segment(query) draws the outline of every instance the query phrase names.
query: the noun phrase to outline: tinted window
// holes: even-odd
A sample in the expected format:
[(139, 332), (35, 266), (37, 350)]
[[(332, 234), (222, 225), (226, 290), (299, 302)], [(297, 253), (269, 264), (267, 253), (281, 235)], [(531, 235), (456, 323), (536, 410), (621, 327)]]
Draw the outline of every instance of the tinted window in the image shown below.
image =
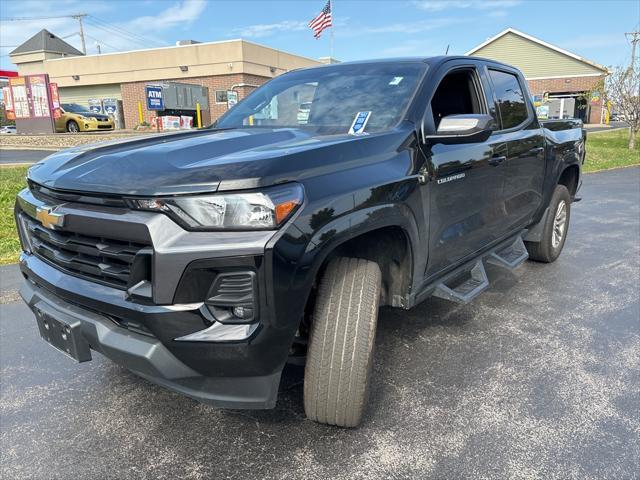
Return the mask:
[(391, 128), (399, 122), (412, 97), (427, 66), (421, 62), (395, 62), (389, 63), (355, 64), (336, 65), (293, 71), (275, 78), (258, 89), (222, 117), (216, 125), (221, 128), (286, 127), (304, 128), (322, 134), (346, 134), (360, 114), (367, 114), (366, 132), (382, 131)]
[(62, 104), (62, 108), (67, 112), (78, 113), (91, 113), (89, 109), (88, 108), (78, 104), (72, 103), (68, 103), (70, 104)]
[(514, 127), (525, 121), (528, 115), (524, 95), (516, 76), (512, 74), (494, 70), (488, 70), (493, 83), (498, 103), (498, 107), (502, 121), (502, 129), (508, 129)]
[(446, 75), (439, 85), (435, 93), (431, 102), (432, 111), (436, 128), (439, 126), (441, 119), (449, 115), (464, 114), (478, 114), (482, 113), (481, 106), (474, 83), (474, 73), (469, 70), (458, 70), (450, 73)]

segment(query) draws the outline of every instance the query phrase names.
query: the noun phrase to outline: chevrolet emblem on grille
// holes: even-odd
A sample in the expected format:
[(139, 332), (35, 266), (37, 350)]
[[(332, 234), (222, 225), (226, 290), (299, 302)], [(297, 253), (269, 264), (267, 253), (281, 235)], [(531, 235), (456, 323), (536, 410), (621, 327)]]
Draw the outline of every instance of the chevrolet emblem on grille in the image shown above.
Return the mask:
[(63, 226), (64, 222), (64, 214), (54, 212), (55, 207), (41, 206), (43, 207), (37, 207), (36, 212), (36, 218), (45, 228), (52, 229)]

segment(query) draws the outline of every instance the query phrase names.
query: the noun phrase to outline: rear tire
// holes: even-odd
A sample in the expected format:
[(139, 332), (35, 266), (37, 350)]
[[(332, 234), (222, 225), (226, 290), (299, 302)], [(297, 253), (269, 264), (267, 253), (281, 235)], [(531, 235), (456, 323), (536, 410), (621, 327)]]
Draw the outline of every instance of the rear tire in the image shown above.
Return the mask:
[(367, 402), (381, 287), (381, 273), (378, 264), (367, 260), (352, 258), (336, 258), (329, 263), (320, 284), (310, 332), (304, 383), (304, 404), (307, 417), (317, 422), (345, 427), (356, 427), (360, 422)]
[(540, 242), (525, 242), (529, 255), (529, 259), (540, 262), (547, 263), (554, 262), (559, 256), (564, 246), (568, 231), (570, 216), (571, 197), (567, 189), (564, 185), (557, 185), (552, 196), (549, 206), (549, 213), (546, 219)]
[(70, 120), (67, 124), (67, 132), (73, 133), (77, 133), (80, 131), (79, 126), (74, 120)]

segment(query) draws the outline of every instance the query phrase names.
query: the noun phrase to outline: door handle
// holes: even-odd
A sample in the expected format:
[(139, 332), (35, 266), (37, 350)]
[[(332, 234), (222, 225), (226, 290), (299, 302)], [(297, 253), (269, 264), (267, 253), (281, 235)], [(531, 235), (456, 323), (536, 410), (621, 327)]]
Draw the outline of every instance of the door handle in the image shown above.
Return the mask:
[(497, 166), (501, 164), (502, 162), (506, 160), (506, 156), (492, 156), (489, 160), (489, 164), (493, 166)]
[(529, 152), (528, 151), (529, 155), (538, 155), (538, 154), (543, 152), (545, 148), (541, 147), (537, 147), (530, 149)]

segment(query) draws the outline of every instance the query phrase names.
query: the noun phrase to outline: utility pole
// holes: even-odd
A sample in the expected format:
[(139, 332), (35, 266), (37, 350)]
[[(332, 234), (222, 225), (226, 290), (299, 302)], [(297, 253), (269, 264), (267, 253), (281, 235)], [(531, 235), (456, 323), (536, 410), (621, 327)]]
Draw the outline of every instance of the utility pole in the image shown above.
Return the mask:
[(634, 70), (636, 57), (636, 46), (640, 40), (640, 34), (639, 30), (634, 32), (629, 32), (625, 33), (625, 37), (629, 39), (632, 46), (630, 69), (632, 71)]
[[(631, 43), (632, 47), (631, 59), (630, 66), (628, 70), (628, 75), (634, 75), (635, 71), (636, 49), (638, 42), (640, 42), (640, 31), (629, 32), (625, 33), (625, 37), (629, 39)], [(640, 80), (638, 83), (638, 94), (640, 97)]]
[(86, 47), (84, 31), (83, 26), (83, 18), (87, 16), (87, 14), (79, 14), (75, 15), (71, 15), (71, 17), (79, 21), (79, 33), (81, 40), (82, 50), (83, 54), (87, 55), (86, 54)]

